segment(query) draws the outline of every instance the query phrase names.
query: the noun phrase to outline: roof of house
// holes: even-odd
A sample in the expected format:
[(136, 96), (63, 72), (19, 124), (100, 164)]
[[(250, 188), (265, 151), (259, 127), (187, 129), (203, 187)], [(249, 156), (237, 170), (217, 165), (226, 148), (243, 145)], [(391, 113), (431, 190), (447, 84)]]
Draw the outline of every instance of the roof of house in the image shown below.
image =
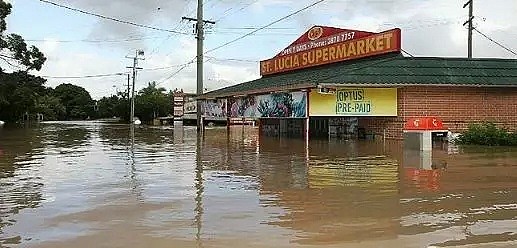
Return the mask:
[(256, 94), (316, 87), (318, 85), (327, 85), (350, 87), (358, 86), (365, 87), (395, 87), (416, 85), (431, 86), (459, 86), (492, 87), (496, 86), (507, 87), (517, 87), (517, 59), (496, 59), (490, 58), (482, 59), (423, 57), (404, 57), (398, 53), (364, 59), (333, 64), (284, 73), (266, 76), (258, 79), (205, 93), (202, 98), (213, 98), (239, 95)]

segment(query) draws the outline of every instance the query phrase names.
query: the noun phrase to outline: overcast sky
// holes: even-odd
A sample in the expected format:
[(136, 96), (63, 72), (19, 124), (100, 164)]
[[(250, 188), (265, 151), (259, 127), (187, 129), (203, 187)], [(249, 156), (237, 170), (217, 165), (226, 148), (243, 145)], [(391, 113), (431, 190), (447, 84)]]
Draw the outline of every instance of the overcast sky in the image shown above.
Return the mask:
[[(21, 34), (29, 43), (37, 46), (44, 52), (48, 59), (43, 69), (35, 74), (49, 76), (78, 76), (127, 72), (132, 61), (124, 57), (134, 54), (137, 48), (146, 51), (145, 60), (138, 65), (148, 70), (140, 71), (137, 80), (137, 89), (142, 88), (150, 81), (156, 81), (168, 89), (180, 88), (194, 93), (196, 85), (196, 65), (192, 64), (176, 75), (170, 78), (181, 66), (194, 58), (196, 50), (196, 41), (192, 31), (192, 23), (180, 21), (182, 16), (196, 17), (196, 0), (51, 0), (57, 3), (120, 19), (161, 28), (175, 30), (189, 34), (175, 34), (136, 27), (82, 14), (34, 0), (11, 0), (14, 6), (12, 14), (8, 17), (8, 32)], [(209, 60), (205, 65), (205, 88), (211, 90), (258, 78), (259, 60), (268, 59), (280, 51), (313, 25), (322, 25), (376, 32), (398, 27), (402, 29), (402, 48), (416, 56), (443, 56), (464, 57), (467, 53), (467, 31), (462, 25), (468, 15), (468, 10), (462, 8), (464, 1), (452, 0), (328, 0), (312, 8), (237, 42), (207, 54)], [(205, 41), (205, 51), (213, 48), (267, 24), (316, 1), (314, 0), (205, 0), (205, 19), (218, 21), (208, 29)], [(512, 49), (517, 50), (517, 0), (476, 0), (475, 5), (475, 25), (479, 30)], [(86, 88), (95, 99), (125, 90), (126, 75), (92, 79), (48, 79), (48, 85), (54, 87), (62, 83), (72, 83)], [(474, 32), (474, 57), (516, 58), (516, 57)], [(147, 69), (170, 67), (162, 70)]]

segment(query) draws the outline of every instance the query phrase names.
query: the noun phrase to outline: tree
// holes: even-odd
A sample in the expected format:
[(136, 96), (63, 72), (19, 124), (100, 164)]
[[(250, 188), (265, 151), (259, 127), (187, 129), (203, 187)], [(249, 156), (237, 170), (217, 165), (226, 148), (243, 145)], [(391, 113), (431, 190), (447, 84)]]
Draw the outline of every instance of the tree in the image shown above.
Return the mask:
[(60, 99), (54, 96), (50, 95), (45, 95), (38, 98), (36, 107), (37, 113), (43, 114), (43, 118), (46, 120), (60, 120), (65, 118), (66, 111), (65, 106), (61, 103)]
[[(44, 55), (37, 47), (33, 46), (29, 47), (21, 36), (16, 34), (4, 34), (7, 28), (5, 18), (11, 13), (12, 5), (2, 0), (0, 0), (0, 59), (12, 67), (19, 69), (20, 67), (24, 67), (24, 71), (29, 71), (34, 69), (39, 71), (42, 67), (47, 58)], [(2, 71), (4, 70), (0, 67)]]
[(32, 76), (27, 73), (31, 70), (40, 70), (46, 60), (45, 56), (34, 46), (28, 47), (24, 40), (20, 35), (14, 34), (4, 34), (7, 29), (6, 18), (11, 12), (12, 5), (2, 0), (0, 0), (0, 60), (12, 68), (16, 72), (6, 73), (0, 64), (0, 119), (10, 121), (20, 120), (26, 116), (31, 117), (35, 116), (37, 109), (38, 99), (42, 96), (46, 94), (44, 85), (45, 81), (43, 78)]
[(117, 94), (119, 98), (119, 100), (117, 104), (114, 108), (114, 112), (116, 115), (116, 116), (121, 118), (126, 121), (129, 121), (130, 109), (130, 104), (127, 92), (120, 92)]
[(64, 105), (65, 109), (65, 120), (82, 120), (86, 119), (95, 115), (94, 110), (94, 103), (89, 93), (82, 87), (70, 84), (61, 84), (55, 88), (54, 92), (54, 96), (60, 99), (60, 102)]
[(139, 117), (142, 121), (148, 121), (152, 120), (157, 117), (162, 116), (166, 116), (172, 112), (172, 104), (170, 99), (166, 93), (166, 89), (162, 87), (158, 88), (155, 82), (150, 82), (146, 88), (140, 90), (135, 100), (135, 115)]
[(119, 113), (117, 113), (117, 107), (120, 103), (122, 99), (117, 95), (113, 95), (109, 97), (104, 97), (99, 100), (98, 103), (98, 117), (103, 118), (110, 118), (115, 116), (119, 116)]
[(36, 106), (39, 98), (46, 94), (47, 90), (44, 86), (45, 80), (41, 78), (30, 75), (25, 72), (22, 71), (9, 74), (0, 72), (0, 119), (10, 121), (14, 121), (22, 119), (26, 113), (31, 117), (35, 116), (36, 112)]

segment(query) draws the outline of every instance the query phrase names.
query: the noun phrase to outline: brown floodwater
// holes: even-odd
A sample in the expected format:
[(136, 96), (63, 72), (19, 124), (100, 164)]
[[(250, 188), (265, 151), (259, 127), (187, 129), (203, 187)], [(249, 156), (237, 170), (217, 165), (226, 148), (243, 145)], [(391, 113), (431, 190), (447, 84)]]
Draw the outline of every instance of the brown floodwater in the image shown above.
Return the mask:
[(47, 123), (27, 128), (0, 128), (0, 247), (154, 247), (430, 247), (517, 247), (517, 148), (463, 148), (437, 143), (431, 155), (404, 149), (403, 142), (312, 140), (309, 144), (299, 139), (258, 137), (258, 130), (251, 127), (233, 127), (228, 135), (225, 128), (207, 129), (203, 138), (197, 139), (194, 127), (137, 127), (132, 140), (128, 126), (97, 122), (68, 122), (64, 123)]

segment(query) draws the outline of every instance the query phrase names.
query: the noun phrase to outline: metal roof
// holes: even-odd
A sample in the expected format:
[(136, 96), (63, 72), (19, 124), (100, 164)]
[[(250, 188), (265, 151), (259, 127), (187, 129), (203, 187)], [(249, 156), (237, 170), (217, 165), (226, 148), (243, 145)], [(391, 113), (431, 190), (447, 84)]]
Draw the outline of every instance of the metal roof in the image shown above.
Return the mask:
[(404, 57), (398, 53), (383, 56), (333, 64), (280, 74), (272, 75), (206, 93), (200, 98), (212, 98), (265, 93), (280, 91), (313, 88), (319, 85), (326, 85), (350, 87), (356, 86), (367, 87), (394, 87), (419, 85), (424, 86), (459, 86), (482, 87), (517, 87), (517, 59), (501, 59), (485, 58), (481, 59), (425, 57)]

